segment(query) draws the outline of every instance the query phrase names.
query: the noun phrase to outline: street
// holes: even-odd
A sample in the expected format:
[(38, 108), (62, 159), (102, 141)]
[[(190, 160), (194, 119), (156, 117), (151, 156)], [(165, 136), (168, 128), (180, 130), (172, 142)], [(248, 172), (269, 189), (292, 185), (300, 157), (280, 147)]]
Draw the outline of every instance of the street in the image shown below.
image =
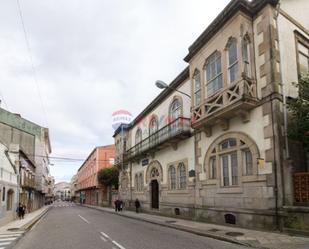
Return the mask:
[(241, 246), (220, 241), (205, 237), (198, 236), (193, 234), (164, 227), (111, 214), (79, 206), (66, 202), (56, 202), (51, 210), (15, 245), (14, 249), (86, 249), (95, 249), (99, 248), (114, 249), (158, 249), (156, 248), (165, 249), (187, 249), (191, 248), (198, 249), (227, 249), (246, 248)]

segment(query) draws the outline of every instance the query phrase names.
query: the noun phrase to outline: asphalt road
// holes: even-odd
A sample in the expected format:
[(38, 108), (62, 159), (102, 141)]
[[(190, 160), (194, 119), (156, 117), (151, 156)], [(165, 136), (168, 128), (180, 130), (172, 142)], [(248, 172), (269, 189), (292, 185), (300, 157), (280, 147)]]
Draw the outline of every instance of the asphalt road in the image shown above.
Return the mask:
[(72, 206), (68, 203), (57, 202), (44, 218), (39, 221), (15, 246), (14, 249), (97, 249), (101, 248), (108, 249), (192, 249), (244, 249), (244, 247), (208, 238), (177, 230), (127, 218), (79, 206)]

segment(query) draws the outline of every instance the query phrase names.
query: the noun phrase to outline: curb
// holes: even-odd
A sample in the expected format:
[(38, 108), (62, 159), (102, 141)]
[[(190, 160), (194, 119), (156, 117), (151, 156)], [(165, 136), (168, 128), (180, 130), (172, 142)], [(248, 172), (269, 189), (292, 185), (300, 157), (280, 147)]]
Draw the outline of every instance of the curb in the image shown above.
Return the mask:
[(25, 235), (45, 214), (51, 209), (51, 206), (50, 206), (44, 210), (41, 214), (31, 220), (27, 223), (21, 227), (13, 230), (6, 230), (9, 231), (13, 232), (16, 231), (24, 231), (24, 233), (10, 244), (11, 245), (7, 245), (9, 246), (5, 248), (9, 249), (14, 248), (14, 247)]
[(261, 248), (259, 247), (255, 247), (250, 244), (238, 241), (238, 240), (215, 234), (197, 229), (188, 228), (185, 226), (172, 224), (164, 223), (147, 219), (140, 217), (132, 217), (132, 216), (121, 213), (116, 213), (114, 212), (101, 209), (99, 207), (84, 205), (80, 205), (80, 206), (89, 208), (94, 209), (99, 211), (116, 215), (121, 216), (132, 219), (146, 222), (158, 225), (165, 227), (167, 227), (178, 230), (187, 232), (201, 236), (207, 237), (218, 240), (227, 242), (244, 246), (254, 248)]

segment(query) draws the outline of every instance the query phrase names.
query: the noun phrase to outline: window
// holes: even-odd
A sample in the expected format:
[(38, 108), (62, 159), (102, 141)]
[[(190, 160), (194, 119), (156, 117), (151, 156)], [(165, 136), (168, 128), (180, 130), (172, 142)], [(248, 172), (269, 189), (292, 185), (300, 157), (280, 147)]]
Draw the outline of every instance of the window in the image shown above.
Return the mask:
[(235, 153), (226, 154), (222, 156), (221, 157), (222, 162), (223, 182), (223, 186), (227, 186), (238, 185), (238, 168), (237, 157), (237, 153), (233, 152)]
[(235, 132), (231, 132), (227, 137), (227, 134), (223, 135), (215, 140), (210, 146), (206, 154), (204, 164), (204, 169), (207, 174), (207, 179), (217, 179), (221, 181), (221, 186), (226, 187), (232, 186), (236, 186), (240, 185), (243, 178), (247, 181), (253, 181), (257, 179), (251, 176), (257, 176), (258, 169), (257, 168), (257, 160), (259, 157), (259, 152), (258, 148), (253, 140), (246, 135), (242, 133)]
[(207, 82), (206, 86), (207, 92), (207, 96), (210, 96), (220, 89), (222, 88), (222, 75), (221, 60), (221, 56), (220, 52), (217, 51), (214, 53), (207, 59), (206, 64), (206, 76)]
[(142, 173), (140, 173), (139, 178), (139, 191), (143, 191), (143, 177)]
[(174, 166), (170, 166), (169, 169), (169, 182), (170, 186), (169, 186), (171, 190), (175, 190), (176, 188), (176, 171)]
[(136, 191), (139, 191), (139, 185), (138, 176), (136, 173), (135, 178), (135, 187)]
[(179, 118), (181, 115), (181, 109), (182, 107), (180, 103), (179, 99), (175, 99), (172, 103), (170, 109), (170, 117), (171, 127), (171, 131), (174, 132), (178, 130), (179, 124), (181, 124)]
[(179, 177), (179, 188), (181, 189), (185, 189), (187, 184), (186, 173), (186, 168), (184, 164), (182, 163), (180, 163), (178, 167)]
[(201, 78), (199, 70), (198, 72), (197, 70), (194, 76), (194, 102), (195, 106), (196, 106), (200, 105), (201, 101)]
[(252, 76), (251, 71), (250, 54), (250, 38), (248, 34), (246, 34), (243, 40), (243, 49), (242, 47), (243, 53), (243, 58), (244, 68), (244, 72), (247, 77), (251, 77)]
[(300, 74), (307, 73), (309, 70), (309, 48), (305, 46), (305, 44), (298, 42), (297, 46), (298, 52), (298, 56), (299, 72)]
[(242, 151), (243, 157), (244, 171), (244, 175), (253, 175), (253, 169), (252, 154), (250, 150), (248, 149), (246, 149)]
[(228, 60), (229, 64), (228, 68), (229, 74), (229, 82), (231, 83), (236, 82), (234, 81), (238, 79), (238, 68), (237, 49), (237, 43), (236, 39), (232, 38), (233, 39), (230, 39), (228, 46)]
[(5, 201), (5, 197), (6, 189), (4, 186), (3, 189), (2, 201)]
[(154, 134), (157, 132), (158, 128), (158, 122), (156, 117), (153, 117), (150, 122), (149, 127), (149, 133), (150, 139), (150, 143), (155, 143), (157, 139), (157, 134)]
[(210, 158), (210, 161), (209, 166), (210, 164), (209, 173), (209, 178), (212, 179), (216, 179), (216, 158), (215, 156)]
[(136, 131), (135, 138), (135, 144), (137, 144), (141, 142), (142, 140), (142, 132), (140, 128)]

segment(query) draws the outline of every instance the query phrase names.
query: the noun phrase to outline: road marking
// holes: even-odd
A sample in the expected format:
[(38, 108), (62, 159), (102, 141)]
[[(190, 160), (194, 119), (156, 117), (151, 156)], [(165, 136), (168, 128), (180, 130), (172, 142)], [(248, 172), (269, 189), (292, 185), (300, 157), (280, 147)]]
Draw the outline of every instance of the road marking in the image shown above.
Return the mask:
[(82, 220), (89, 224), (90, 224), (90, 222), (80, 215), (78, 215)]
[(12, 243), (10, 242), (0, 242), (0, 246), (8, 245)]
[(104, 237), (109, 238), (109, 236), (103, 232), (101, 232), (101, 233)]
[(12, 238), (8, 237), (6, 238), (0, 238), (0, 242), (1, 242), (4, 241), (2, 242), (7, 241), (12, 241), (16, 239), (17, 238)]
[(125, 249), (125, 247), (124, 247), (115, 241), (112, 241), (113, 244), (117, 246), (117, 247), (121, 249)]
[(101, 235), (100, 238), (105, 242), (108, 240), (103, 237)]

